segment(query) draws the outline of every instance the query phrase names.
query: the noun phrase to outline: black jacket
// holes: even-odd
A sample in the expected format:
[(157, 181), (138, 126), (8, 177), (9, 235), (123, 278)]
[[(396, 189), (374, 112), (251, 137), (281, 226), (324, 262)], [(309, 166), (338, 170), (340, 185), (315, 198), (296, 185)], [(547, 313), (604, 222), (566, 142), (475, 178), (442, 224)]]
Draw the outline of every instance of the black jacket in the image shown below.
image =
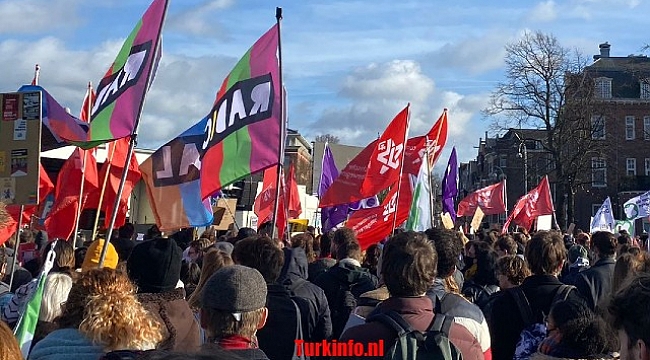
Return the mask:
[(462, 291), (462, 295), (466, 297), (469, 301), (475, 304), (481, 308), (487, 302), (489, 296), (499, 291), (499, 287), (495, 285), (481, 285), (473, 280), (468, 280), (470, 281), (465, 282)]
[(611, 257), (599, 259), (595, 264), (588, 269), (581, 272), (575, 284), (579, 291), (586, 300), (588, 305), (593, 311), (597, 307), (600, 301), (610, 295), (612, 286), (612, 281), (616, 260)]
[(333, 331), (333, 338), (338, 339), (349, 317), (349, 311), (342, 311), (343, 303), (342, 305), (343, 298), (340, 294), (342, 289), (348, 289), (357, 301), (363, 293), (376, 289), (378, 284), (377, 278), (365, 269), (349, 264), (343, 264), (339, 263), (331, 268), (326, 272), (317, 277), (314, 281), (315, 284), (324, 290), (330, 308)]
[(284, 249), (285, 259), (285, 263), (278, 282), (284, 286), (293, 297), (298, 297), (304, 299), (308, 304), (308, 311), (301, 313), (304, 322), (307, 326), (303, 328), (305, 341), (317, 342), (325, 339), (329, 339), (332, 335), (332, 326), (329, 306), (324, 292), (321, 288), (306, 280), (308, 264), (306, 254), (302, 248)]
[[(257, 331), (257, 336), (259, 347), (270, 359), (291, 359), (294, 352), (297, 326), (297, 319), (296, 304), (302, 314), (309, 314), (309, 302), (303, 298), (297, 297), (292, 298), (290, 294), (283, 285), (275, 283), (273, 284), (267, 284), (267, 300), (268, 316), (267, 321), (264, 327)], [(309, 328), (308, 321), (308, 317), (301, 316), (303, 333), (303, 336), (308, 336), (303, 332)]]
[[(490, 314), (486, 316), (490, 330), (492, 345), (492, 353), (493, 359), (512, 359), (519, 336), (524, 327), (524, 322), (517, 308), (517, 304), (508, 291), (501, 296), (497, 296), (491, 304)], [(553, 275), (534, 275), (525, 279), (520, 287), (523, 291), (530, 304), (532, 310), (536, 317), (536, 322), (543, 323), (544, 315), (548, 314), (555, 295), (563, 284)], [(570, 291), (567, 300), (585, 303), (581, 295), (576, 291)]]
[(336, 264), (336, 260), (331, 258), (321, 258), (308, 265), (308, 280), (313, 282), (317, 277), (326, 272), (333, 266)]

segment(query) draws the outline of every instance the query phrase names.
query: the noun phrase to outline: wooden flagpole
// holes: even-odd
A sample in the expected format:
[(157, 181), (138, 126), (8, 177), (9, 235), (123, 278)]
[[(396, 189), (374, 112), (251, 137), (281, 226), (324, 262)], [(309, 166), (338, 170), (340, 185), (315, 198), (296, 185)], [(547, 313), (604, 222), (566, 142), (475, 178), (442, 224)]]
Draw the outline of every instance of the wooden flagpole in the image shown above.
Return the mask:
[(112, 147), (110, 143), (107, 146), (107, 162), (108, 160), (107, 168), (100, 193), (100, 199), (99, 197), (98, 207), (95, 218), (91, 240), (94, 241), (97, 234), (98, 225), (104, 198), (106, 188), (108, 179), (110, 172), (115, 151), (115, 143)]
[(276, 7), (276, 16), (278, 35), (278, 56), (279, 74), (280, 92), (281, 122), (278, 161), (278, 168), (276, 180), (276, 190), (272, 224), (274, 225), (272, 231), (272, 238), (276, 238), (278, 234), (278, 226), (277, 221), (278, 217), (279, 203), (281, 192), (280, 186), (282, 186), (282, 171), (284, 164), (284, 153), (286, 138), (286, 130), (287, 126), (286, 121), (286, 110), (284, 107), (285, 103), (282, 70), (281, 24), (282, 16), (282, 7)]
[(403, 143), (404, 150), (401, 157), (399, 177), (397, 186), (398, 186), (396, 195), (395, 206), (395, 210), (393, 214), (393, 223), (392, 227), (394, 232), (396, 226), (397, 216), (401, 187), (403, 171), (405, 155), (406, 151), (406, 146), (408, 139), (408, 135), (410, 123), (410, 113), (411, 115), (410, 107), (409, 103), (409, 112), (408, 110), (406, 129), (404, 136)]
[[(76, 249), (77, 237), (78, 239), (79, 222), (81, 214), (83, 208), (84, 198), (83, 194), (84, 190), (85, 180), (86, 165), (87, 159), (87, 150), (84, 150), (84, 154), (82, 159), (81, 170), (81, 180), (79, 196), (79, 205), (75, 217), (75, 223), (73, 235), (73, 248)], [(88, 106), (86, 110), (88, 116), (90, 116), (92, 107), (92, 83), (88, 82), (87, 90), (88, 102)], [(90, 121), (87, 118), (86, 121)]]
[[(134, 129), (130, 137), (129, 149), (126, 157), (121, 179), (118, 188), (112, 211), (111, 218), (103, 246), (98, 267), (103, 269), (103, 266), (115, 223), (120, 202), (127, 176), (129, 171), (129, 167), (137, 141), (137, 137), (142, 111), (144, 105), (146, 94), (143, 94), (143, 98), (140, 104), (138, 115), (135, 120)], [(157, 39), (158, 39), (153, 55), (153, 59), (157, 58), (162, 46), (162, 39), (161, 34), (166, 17), (169, 2), (165, 0), (165, 6)], [(148, 90), (151, 81), (151, 77), (154, 69), (150, 69), (147, 75), (144, 92)], [(152, 61), (152, 67), (154, 64)]]

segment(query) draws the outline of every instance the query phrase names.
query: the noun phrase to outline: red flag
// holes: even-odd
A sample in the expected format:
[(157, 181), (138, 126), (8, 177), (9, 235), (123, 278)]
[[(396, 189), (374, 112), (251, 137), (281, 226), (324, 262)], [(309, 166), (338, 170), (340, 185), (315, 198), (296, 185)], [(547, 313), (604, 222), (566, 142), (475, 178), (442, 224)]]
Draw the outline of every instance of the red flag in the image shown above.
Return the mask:
[(375, 195), (398, 181), (404, 160), (405, 146), (409, 120), (409, 106), (407, 105), (391, 122), (379, 139), (369, 145), (347, 165), (328, 189), (324, 196), (320, 200), (319, 208), (358, 201)]
[(551, 195), (550, 188), (547, 175), (545, 176), (537, 187), (533, 189), (519, 199), (504, 225), (501, 233), (507, 233), (510, 223), (513, 222), (517, 225), (530, 230), (534, 220), (539, 216), (544, 215), (552, 215), (554, 212), (554, 208)]
[(491, 215), (505, 213), (506, 211), (505, 198), (505, 180), (500, 182), (477, 190), (465, 197), (459, 202), (457, 216), (473, 216), (474, 213), (477, 207), (481, 208), (485, 215)]
[[(21, 205), (8, 205), (6, 208), (14, 221), (8, 226), (0, 230), (0, 244), (6, 242), (17, 230), (19, 219), (21, 215), (20, 211)], [(44, 202), (48, 194), (53, 191), (54, 186), (43, 166), (39, 164), (39, 203)], [(22, 214), (22, 225), (29, 224), (33, 215), (35, 214), (38, 209), (38, 205), (28, 205), (24, 207)]]
[(298, 218), (302, 211), (298, 188), (298, 185), (296, 180), (294, 163), (292, 162), (290, 165), (287, 182), (288, 196), (288, 211), (289, 219), (293, 219)]
[[(108, 170), (108, 178), (101, 209), (105, 214), (105, 220), (104, 227), (108, 228), (110, 224), (110, 220), (122, 175), (128, 152), (130, 139), (127, 137), (115, 141), (109, 144), (108, 149), (108, 156), (102, 167), (98, 177), (100, 182), (104, 179)], [(128, 200), (135, 185), (140, 180), (141, 175), (135, 154), (133, 154), (130, 161), (127, 175), (119, 205), (116, 219), (114, 227), (120, 227), (125, 223), (128, 206)], [(101, 191), (101, 183), (98, 189), (90, 195), (84, 208), (97, 208)]]
[(34, 86), (38, 85), (40, 73), (40, 67), (37, 63), (35, 66), (35, 72), (34, 77), (31, 83), (32, 86)]
[[(77, 148), (63, 166), (58, 174), (55, 195), (55, 201), (45, 222), (45, 228), (49, 236), (55, 238), (68, 239), (74, 230), (80, 203), (83, 204), (87, 194), (96, 191), (99, 186), (96, 161), (91, 151), (83, 150)], [(82, 180), (84, 183), (84, 196), (80, 199), (79, 197)], [(83, 163), (85, 157), (85, 172), (83, 169)]]
[(394, 225), (399, 226), (408, 219), (410, 206), (412, 201), (412, 191), (409, 184), (408, 175), (405, 174), (402, 179), (399, 199), (397, 199), (397, 185), (393, 186), (380, 206), (372, 208), (364, 209), (355, 211), (346, 222), (346, 226), (354, 230), (362, 250), (366, 249), (371, 245), (378, 242), (391, 235), (394, 229)]
[(434, 125), (426, 135), (408, 139), (406, 149), (404, 163), (404, 172), (416, 176), (419, 171), (421, 162), (426, 153), (428, 146), (429, 154), (429, 160), (431, 169), (437, 161), (443, 149), (446, 144), (448, 132), (447, 109), (445, 109)]
[[(256, 198), (254, 204), (254, 212), (258, 218), (258, 226), (273, 220), (274, 205), (275, 205), (277, 174), (278, 166), (272, 166), (264, 171), (263, 185), (260, 193)], [(281, 188), (279, 199), (280, 202), (278, 208), (278, 217), (276, 221), (276, 225), (278, 229), (278, 237), (282, 240), (286, 225), (286, 209), (283, 189)]]
[(96, 98), (96, 95), (89, 82), (89, 84), (83, 103), (80, 114), (80, 119), (88, 123), (90, 119), (90, 114)]
[(0, 225), (0, 245), (4, 244), (12, 235), (16, 232), (18, 223), (15, 220), (12, 216), (9, 216), (8, 221), (7, 223)]

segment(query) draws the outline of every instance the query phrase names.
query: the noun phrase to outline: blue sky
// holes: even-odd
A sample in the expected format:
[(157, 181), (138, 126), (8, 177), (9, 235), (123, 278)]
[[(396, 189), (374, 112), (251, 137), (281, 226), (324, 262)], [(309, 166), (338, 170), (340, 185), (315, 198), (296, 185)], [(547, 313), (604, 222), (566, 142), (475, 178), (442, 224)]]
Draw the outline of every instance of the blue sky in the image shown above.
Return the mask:
[[(289, 126), (300, 131), (310, 142), (317, 134), (329, 133), (339, 136), (344, 144), (365, 145), (382, 131), (395, 114), (409, 102), (413, 105), (411, 135), (421, 135), (432, 125), (444, 108), (448, 108), (450, 129), (447, 150), (442, 157), (445, 162), (453, 144), (457, 147), (460, 162), (476, 157), (475, 147), (491, 121), (482, 117), (480, 111), (486, 107), (490, 93), (503, 77), (504, 45), (517, 40), (525, 30), (540, 31), (556, 36), (563, 46), (576, 49), (589, 58), (598, 52), (598, 44), (607, 41), (612, 45), (611, 56), (624, 56), (641, 53), (641, 48), (650, 41), (647, 35), (650, 2), (638, 0), (499, 1), (363, 0), (336, 1), (314, 0), (246, 1), (234, 0), (171, 0), (164, 30), (164, 52), (157, 76), (145, 104), (141, 125), (139, 146), (155, 149), (201, 119), (210, 109), (218, 86), (234, 64), (252, 43), (275, 23), (275, 5), (284, 8), (282, 28), (284, 79), (288, 92)], [(63, 104), (78, 113), (88, 80), (97, 83), (115, 57), (123, 41), (149, 4), (150, 0), (0, 0), (0, 47), (0, 91), (9, 92), (32, 80), (34, 64), (41, 65), (40, 83)]]

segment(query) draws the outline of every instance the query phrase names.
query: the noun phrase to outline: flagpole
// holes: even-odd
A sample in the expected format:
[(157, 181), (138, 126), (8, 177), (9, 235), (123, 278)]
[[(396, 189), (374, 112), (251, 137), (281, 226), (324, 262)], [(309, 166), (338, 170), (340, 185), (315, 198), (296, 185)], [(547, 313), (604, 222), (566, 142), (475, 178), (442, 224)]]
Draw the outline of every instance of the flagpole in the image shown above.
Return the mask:
[[(85, 177), (87, 157), (87, 151), (83, 150), (84, 152), (82, 160), (81, 175), (81, 180), (79, 196), (79, 205), (76, 214), (75, 219), (75, 223), (73, 237), (73, 248), (77, 249), (76, 248), (79, 226), (79, 222), (81, 214), (83, 207), (83, 196), (85, 181)], [(91, 99), (92, 83), (88, 81), (87, 94), (89, 101), (88, 100), (87, 114), (90, 115), (92, 106)]]
[[(103, 246), (98, 267), (103, 269), (103, 266), (115, 223), (119, 206), (121, 201), (121, 198), (125, 184), (134, 150), (137, 143), (137, 136), (142, 112), (145, 100), (145, 95), (150, 85), (153, 68), (148, 72), (145, 85), (143, 91), (143, 96), (139, 107), (138, 114), (135, 120), (134, 129), (130, 137), (129, 149), (126, 157), (121, 179), (116, 195), (109, 225)], [(161, 49), (162, 44), (161, 33), (166, 17), (169, 2), (165, 0), (165, 4), (161, 21), (161, 25), (158, 30), (158, 42), (155, 46), (151, 66), (153, 67)]]
[(20, 236), (22, 232), (24, 204), (20, 206), (20, 211), (18, 224), (18, 228), (16, 234), (16, 243), (14, 249), (12, 271), (10, 278), (9, 286), (10, 290), (13, 284), (14, 276), (16, 272), (16, 268), (17, 258), (19, 254), (20, 240)]
[(278, 231), (278, 224), (277, 224), (279, 205), (281, 190), (280, 188), (281, 184), (282, 171), (284, 163), (284, 149), (286, 138), (286, 129), (287, 125), (285, 116), (286, 112), (284, 108), (284, 92), (282, 70), (282, 58), (281, 35), (282, 7), (276, 7), (276, 16), (278, 35), (278, 49), (279, 81), (281, 94), (280, 95), (281, 120), (278, 162), (278, 168), (276, 182), (276, 189), (275, 200), (272, 223), (274, 226), (272, 230), (272, 238), (276, 238)]
[(549, 186), (548, 185), (549, 199), (550, 199), (553, 206), (553, 218), (554, 224), (557, 230), (561, 230), (561, 229), (557, 221), (557, 217), (552, 195), (550, 187), (550, 184), (548, 180), (548, 175), (545, 175), (546, 181)]
[[(395, 227), (396, 229), (397, 214), (399, 206), (399, 202), (403, 172), (405, 155), (406, 151), (404, 151), (403, 151), (401, 155), (400, 169), (397, 187), (396, 199), (395, 204), (395, 210), (393, 216), (393, 221), (392, 230), (394, 233)], [(409, 109), (406, 127), (406, 131), (405, 131), (403, 140), (404, 148), (406, 150), (406, 146), (408, 139), (408, 134), (410, 122), (410, 103), (409, 105)], [(429, 159), (426, 160), (429, 161)]]
[[(432, 188), (431, 164), (429, 160), (430, 158), (430, 153), (428, 143), (429, 145), (429, 139), (426, 135), (425, 142), (425, 148), (427, 167), (427, 179), (429, 190), (429, 198), (430, 214), (431, 228), (435, 227), (434, 226), (434, 201), (433, 197)], [(439, 137), (439, 132), (438, 135)]]
[(107, 151), (111, 154), (107, 154), (106, 162), (108, 162), (106, 166), (107, 166), (101, 190), (99, 199), (98, 206), (93, 227), (93, 231), (91, 241), (94, 241), (97, 234), (97, 232), (101, 210), (103, 207), (103, 202), (108, 179), (110, 172), (115, 151), (115, 145), (111, 148), (110, 144), (107, 145)]
[(505, 207), (505, 211), (506, 221), (508, 217), (508, 213), (507, 194), (507, 180), (505, 177), (503, 180), (503, 188), (504, 186), (503, 193), (503, 198)]

